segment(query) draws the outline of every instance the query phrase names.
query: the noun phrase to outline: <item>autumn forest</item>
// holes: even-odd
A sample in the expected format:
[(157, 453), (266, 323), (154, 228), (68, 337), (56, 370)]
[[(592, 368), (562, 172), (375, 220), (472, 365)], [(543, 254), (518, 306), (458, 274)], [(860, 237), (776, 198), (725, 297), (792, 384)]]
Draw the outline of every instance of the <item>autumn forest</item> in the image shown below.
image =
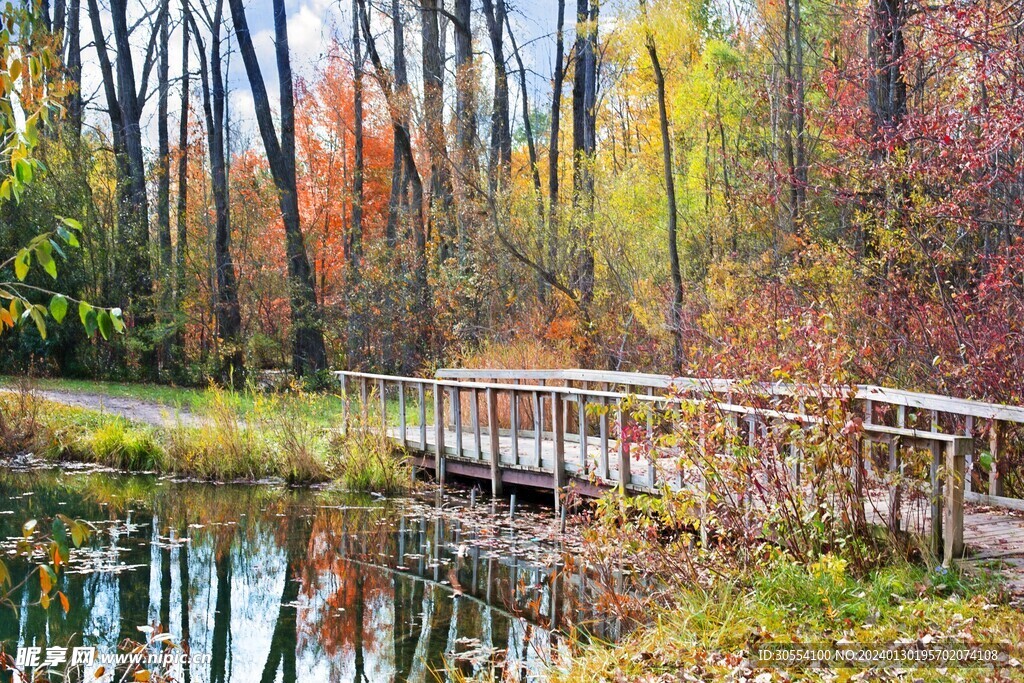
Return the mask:
[[(791, 376), (876, 382), (1002, 400), (1019, 399), (1022, 347), (1021, 152), (1021, 8), (1014, 3), (790, 0), (511, 3), (504, 0), (355, 0), (332, 6), (330, 39), (314, 62), (295, 60), (288, 36), (298, 10), (281, 0), (164, 0), (150, 6), (118, 0), (45, 0), (25, 41), (51, 50), (39, 82), (49, 84), (54, 115), (39, 131), (39, 177), (3, 209), (0, 242), (15, 249), (60, 215), (82, 224), (81, 248), (61, 265), (55, 291), (122, 311), (129, 335), (86, 338), (75, 328), (54, 328), (44, 341), (31, 324), (1, 338), (5, 371), (34, 366), (39, 373), (197, 383), (260, 369), (293, 369), (302, 375), (329, 367), (410, 372), (472, 359), (480, 365), (558, 365), (720, 376)], [(34, 270), (26, 282), (54, 288), (46, 273)]]

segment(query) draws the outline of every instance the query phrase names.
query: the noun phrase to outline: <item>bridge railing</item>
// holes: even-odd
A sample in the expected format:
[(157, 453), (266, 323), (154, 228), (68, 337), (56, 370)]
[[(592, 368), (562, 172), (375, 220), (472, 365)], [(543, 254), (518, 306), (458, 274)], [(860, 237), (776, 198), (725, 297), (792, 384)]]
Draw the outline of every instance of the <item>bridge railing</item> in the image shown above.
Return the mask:
[[(646, 454), (633, 444), (653, 440), (658, 428), (654, 415), (681, 409), (683, 402), (700, 395), (704, 409), (715, 411), (754, 448), (757, 436), (769, 431), (804, 430), (826, 419), (807, 407), (823, 398), (804, 396), (792, 408), (759, 406), (756, 393), (735, 389), (721, 400), (693, 388), (688, 398), (672, 392), (641, 394), (593, 388), (593, 380), (568, 380), (589, 383), (585, 386), (550, 384), (551, 379), (527, 377), (477, 381), (466, 378), (418, 378), (338, 370), (345, 421), (358, 409), (365, 418), (372, 410), (382, 430), (404, 447), (433, 456), (433, 467), (442, 485), (449, 469), (475, 473), (491, 481), (493, 494), (501, 495), (504, 482), (538, 485), (555, 490), (556, 508), (570, 480), (580, 486), (654, 492), (665, 486), (685, 486), (680, 449), (654, 449)], [(888, 462), (878, 466), (892, 474), (888, 495), (888, 524), (899, 529), (905, 493), (903, 455), (907, 448), (929, 451), (928, 481), (933, 549), (954, 558), (962, 553), (966, 460), (973, 449), (972, 437), (938, 431), (936, 422), (926, 431), (904, 421), (894, 427), (866, 418), (855, 434), (864, 447), (861, 461), (852, 465), (850, 475), (858, 482), (864, 471), (872, 471), (878, 444), (888, 449)], [(799, 438), (774, 444), (790, 449), (793, 487), (802, 487)]]
[(686, 395), (715, 395), (730, 404), (734, 397), (765, 397), (763, 405), (802, 413), (804, 402), (845, 396), (862, 412), (865, 425), (887, 426), (902, 429), (907, 427), (975, 439), (986, 436), (989, 464), (986, 471), (980, 465), (980, 452), (972, 450), (967, 457), (966, 500), (973, 502), (1024, 510), (1024, 500), (1006, 496), (1004, 484), (1007, 473), (1007, 440), (1012, 430), (1019, 432), (1024, 424), (1024, 407), (869, 385), (837, 386), (817, 386), (779, 382), (761, 383), (733, 379), (682, 377), (652, 374), (574, 369), (507, 369), (445, 368), (437, 371), (436, 377), (456, 380), (503, 381), (510, 380), (560, 386), (593, 386), (635, 394), (662, 395), (669, 392)]

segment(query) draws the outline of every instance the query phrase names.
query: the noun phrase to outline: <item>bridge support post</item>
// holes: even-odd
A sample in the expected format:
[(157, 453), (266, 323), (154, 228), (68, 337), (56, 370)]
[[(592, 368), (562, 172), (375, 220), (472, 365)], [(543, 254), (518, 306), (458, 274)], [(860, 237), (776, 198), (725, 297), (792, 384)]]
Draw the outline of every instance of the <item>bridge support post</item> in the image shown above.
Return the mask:
[(933, 556), (938, 557), (942, 551), (943, 529), (943, 497), (942, 480), (940, 476), (942, 465), (943, 454), (941, 445), (937, 442), (933, 441), (930, 446), (932, 460), (930, 467), (931, 509), (931, 522), (930, 549)]
[(445, 483), (445, 445), (444, 424), (443, 401), (443, 389), (435, 383), (433, 392), (434, 406), (435, 448), (435, 473), (441, 488)]
[(946, 464), (944, 539), (944, 566), (949, 566), (953, 560), (963, 557), (964, 547), (963, 537), (964, 527), (964, 501), (966, 466), (966, 457), (973, 447), (973, 439), (968, 437), (957, 437), (946, 446)]
[[(502, 487), (500, 461), (500, 439), (498, 427), (497, 392), (494, 388), (488, 387), (486, 391), (487, 415), (489, 438), (489, 454), (492, 491), (492, 496), (497, 497), (502, 494)], [(479, 439), (479, 427), (477, 427), (477, 434)]]
[(555, 503), (556, 511), (560, 511), (562, 503), (561, 494), (565, 484), (565, 426), (563, 419), (565, 414), (564, 409), (563, 397), (557, 392), (551, 392), (552, 416), (553, 444), (554, 457), (553, 471), (555, 494)]
[(1002, 461), (1002, 435), (1001, 422), (997, 420), (992, 420), (989, 433), (989, 446), (991, 458), (991, 463), (989, 473), (989, 495), (994, 496), (1002, 496), (1004, 492), (1003, 489), (1003, 480), (1002, 476), (1005, 469), (1005, 465)]
[(617, 412), (618, 442), (619, 468), (620, 489), (622, 494), (625, 494), (632, 482), (629, 449), (625, 436), (625, 416), (621, 404), (616, 406)]

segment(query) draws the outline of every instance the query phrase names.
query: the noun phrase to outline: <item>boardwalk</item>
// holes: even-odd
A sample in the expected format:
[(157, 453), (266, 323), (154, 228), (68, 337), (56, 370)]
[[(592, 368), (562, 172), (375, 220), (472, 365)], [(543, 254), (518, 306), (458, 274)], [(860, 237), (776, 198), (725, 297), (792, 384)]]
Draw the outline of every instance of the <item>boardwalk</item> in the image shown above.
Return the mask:
[[(796, 433), (822, 421), (828, 400), (838, 397), (864, 410), (856, 438), (863, 447), (862, 463), (849, 472), (855, 479), (877, 467), (874, 482), (883, 480), (884, 470), (904, 476), (904, 458), (914, 453), (930, 453), (923, 486), (932, 493), (915, 501), (916, 510), (905, 509), (900, 521), (887, 520), (891, 500), (901, 500), (902, 484), (869, 498), (868, 518), (879, 523), (900, 523), (932, 538), (932, 550), (949, 561), (965, 556), (965, 542), (979, 559), (1024, 564), (1024, 520), (1011, 510), (1024, 510), (1024, 501), (1003, 495), (1005, 438), (1010, 430), (1024, 423), (1024, 408), (876, 387), (811, 388), (785, 384), (753, 385), (733, 381), (577, 370), (440, 370), (435, 378), (402, 377), (344, 371), (337, 372), (345, 402), (345, 421), (356, 411), (375, 414), (391, 439), (409, 451), (416, 467), (434, 471), (441, 482), (452, 475), (486, 481), (497, 496), (510, 484), (554, 491), (556, 508), (569, 486), (583, 496), (596, 496), (613, 487), (637, 494), (687, 486), (675, 451), (661, 447), (652, 461), (618, 437), (631, 430), (633, 444), (658, 428), (650, 415), (681, 406), (688, 398), (699, 398), (753, 448), (781, 425)], [(977, 463), (983, 448), (992, 459), (986, 470)], [(800, 460), (797, 438), (788, 444), (795, 463)], [(793, 484), (800, 488), (800, 465), (793, 465)], [(974, 509), (970, 502), (989, 506)]]

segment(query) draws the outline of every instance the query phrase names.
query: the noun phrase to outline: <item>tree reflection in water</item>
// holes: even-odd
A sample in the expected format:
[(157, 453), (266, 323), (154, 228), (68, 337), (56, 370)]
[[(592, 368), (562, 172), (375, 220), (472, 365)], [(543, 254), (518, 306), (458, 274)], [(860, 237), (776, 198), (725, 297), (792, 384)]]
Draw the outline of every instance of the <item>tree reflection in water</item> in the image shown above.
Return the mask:
[[(558, 645), (550, 629), (566, 614), (576, 621), (588, 615), (578, 591), (579, 577), (553, 573), (550, 567), (559, 550), (518, 537), (475, 509), (470, 517), (414, 499), (383, 500), (367, 496), (269, 486), (218, 486), (103, 473), (64, 473), (57, 470), (0, 473), (0, 500), (9, 500), (0, 516), (0, 535), (16, 536), (24, 519), (49, 517), (57, 512), (94, 521), (98, 528), (92, 547), (73, 554), (71, 570), (60, 580), (72, 603), (69, 613), (32, 607), (0, 615), (0, 638), (8, 652), (24, 646), (87, 645), (109, 654), (124, 637), (139, 639), (138, 626), (148, 624), (171, 633), (187, 652), (211, 656), (211, 662), (185, 666), (175, 674), (186, 683), (220, 683), (230, 681), (427, 681), (450, 666), (473, 672), (503, 664), (513, 679), (532, 678)], [(26, 585), (14, 602), (26, 605), (38, 598), (38, 586)]]

